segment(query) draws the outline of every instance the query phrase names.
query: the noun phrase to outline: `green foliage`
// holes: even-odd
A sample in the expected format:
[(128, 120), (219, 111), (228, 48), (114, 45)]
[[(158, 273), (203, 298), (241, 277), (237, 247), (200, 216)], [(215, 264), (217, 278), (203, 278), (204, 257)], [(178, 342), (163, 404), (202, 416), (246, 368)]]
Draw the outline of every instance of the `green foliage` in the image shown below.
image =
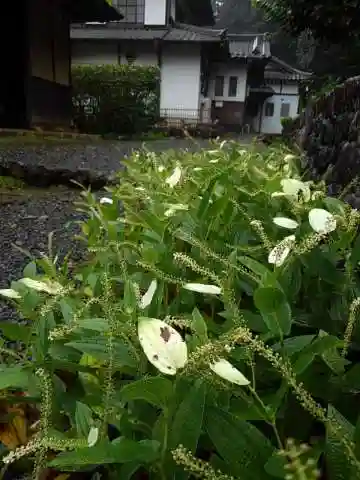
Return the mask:
[[(208, 151), (157, 154), (145, 151), (134, 154), (120, 180), (101, 200), (87, 190), (77, 208), (88, 215), (81, 225), (81, 237), (89, 251), (88, 261), (69, 272), (66, 261), (59, 265), (56, 258), (43, 258), (27, 267), (22, 278), (0, 293), (16, 305), (29, 324), (24, 331), (1, 324), (3, 336), (1, 378), (2, 397), (10, 402), (20, 390), (39, 408), (40, 421), (25, 449), (4, 452), (3, 460), (9, 464), (26, 455), (34, 460), (34, 478), (39, 478), (46, 464), (61, 471), (94, 471), (101, 465), (111, 478), (141, 478), (145, 475), (161, 479), (316, 479), (325, 465), (327, 478), (357, 480), (360, 474), (358, 401), (359, 381), (358, 353), (360, 336), (358, 325), (360, 302), (358, 225), (360, 214), (339, 200), (325, 197), (325, 186), (301, 182), (298, 167), (299, 160), (280, 148), (246, 149), (234, 143), (223, 143)], [(6, 348), (5, 339), (21, 339), (24, 347), (18, 354)]]
[(267, 18), (279, 23), (287, 30), (296, 35), (307, 29), (311, 30), (315, 38), (322, 40), (325, 39), (333, 43), (346, 43), (351, 39), (359, 39), (360, 27), (359, 18), (357, 14), (360, 7), (360, 0), (344, 0), (340, 2), (336, 0), (254, 0), (254, 4), (265, 12)]
[(74, 118), (76, 124), (82, 132), (104, 134), (112, 133), (123, 134), (132, 134), (146, 132), (152, 127), (158, 116), (159, 82), (159, 73), (157, 68), (128, 65), (109, 65), (97, 66), (88, 65), (84, 66), (72, 66)]

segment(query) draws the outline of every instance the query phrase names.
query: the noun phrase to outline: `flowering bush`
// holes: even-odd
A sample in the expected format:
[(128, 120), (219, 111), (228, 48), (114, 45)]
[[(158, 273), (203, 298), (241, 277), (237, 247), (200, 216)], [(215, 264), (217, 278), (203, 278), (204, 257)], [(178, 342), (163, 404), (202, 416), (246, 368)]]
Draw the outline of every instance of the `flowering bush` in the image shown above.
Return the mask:
[(358, 271), (360, 238), (357, 233), (360, 214), (337, 199), (325, 197), (326, 185), (302, 182), (295, 157), (277, 149), (258, 152), (231, 144), (220, 144), (210, 151), (155, 154), (147, 152), (134, 154), (117, 186), (108, 189), (107, 195), (99, 200), (87, 190), (78, 208), (87, 213), (89, 219), (81, 224), (82, 238), (88, 247), (89, 260), (71, 272), (66, 261), (59, 267), (56, 258), (43, 258), (26, 266), (24, 277), (0, 293), (11, 302), (15, 302), (22, 315), (30, 321), (27, 326), (1, 324), (4, 337), (23, 341), (23, 349), (15, 354), (3, 346), (0, 387), (9, 403), (17, 391), (24, 392), (21, 401), (37, 404), (39, 418), (23, 443), (10, 444), (2, 459), (8, 467), (23, 457), (34, 459), (34, 478), (39, 478), (46, 466), (62, 471), (90, 471), (89, 478), (229, 479), (256, 480), (277, 478), (314, 480), (324, 474), (331, 479), (356, 479), (360, 475), (358, 402), (359, 376), (358, 354), (359, 334), (356, 323), (360, 303)]

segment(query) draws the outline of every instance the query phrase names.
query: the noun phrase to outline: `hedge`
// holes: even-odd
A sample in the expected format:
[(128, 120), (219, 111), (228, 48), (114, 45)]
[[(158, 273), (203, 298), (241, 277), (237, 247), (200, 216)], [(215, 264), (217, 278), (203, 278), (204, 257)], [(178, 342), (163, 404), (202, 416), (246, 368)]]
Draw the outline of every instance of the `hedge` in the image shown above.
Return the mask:
[(74, 124), (81, 132), (103, 134), (113, 133), (122, 134), (133, 134), (149, 130), (158, 117), (159, 93), (159, 71), (157, 67), (148, 67), (128, 65), (82, 65), (72, 67)]

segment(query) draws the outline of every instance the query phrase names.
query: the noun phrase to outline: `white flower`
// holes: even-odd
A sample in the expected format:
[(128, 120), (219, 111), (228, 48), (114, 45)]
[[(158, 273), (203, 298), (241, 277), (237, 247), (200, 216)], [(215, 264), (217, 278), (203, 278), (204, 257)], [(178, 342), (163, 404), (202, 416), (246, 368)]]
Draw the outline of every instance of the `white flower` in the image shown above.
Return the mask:
[(16, 291), (12, 289), (0, 289), (0, 296), (1, 296), (12, 299), (21, 299), (21, 295)]
[(144, 309), (148, 307), (151, 304), (152, 300), (157, 288), (157, 281), (155, 278), (150, 284), (149, 288), (146, 292), (142, 297), (139, 303), (139, 307), (140, 309)]
[(163, 165), (159, 165), (158, 168), (158, 172), (161, 173), (165, 170), (165, 166)]
[(100, 204), (109, 204), (109, 205), (113, 204), (113, 200), (110, 198), (106, 197), (102, 197), (100, 200)]
[(88, 435), (87, 442), (89, 447), (93, 447), (97, 443), (99, 436), (99, 429), (96, 427), (91, 427)]
[(289, 162), (296, 159), (296, 156), (292, 154), (288, 154), (284, 157), (284, 161), (287, 162)]
[(292, 179), (288, 178), (289, 179), (285, 179), (281, 180), (281, 184), (283, 191), (286, 195), (291, 196), (298, 197), (299, 193), (301, 193), (305, 202), (309, 201), (311, 197), (311, 194), (309, 184), (296, 179)]
[(214, 363), (210, 364), (210, 369), (216, 374), (222, 378), (230, 382), (241, 386), (245, 386), (250, 384), (249, 380), (237, 369), (229, 362), (224, 359), (220, 359)]
[(159, 319), (145, 318), (140, 318), (138, 325), (138, 335), (141, 346), (150, 363), (151, 363), (162, 373), (171, 375), (175, 375), (178, 369), (183, 368), (187, 362), (187, 348), (186, 344), (179, 333), (172, 327)]
[(284, 228), (291, 229), (295, 229), (297, 228), (299, 224), (296, 221), (286, 217), (275, 217), (274, 219), (273, 217), (273, 222), (277, 225)]
[(291, 235), (286, 237), (273, 248), (269, 254), (268, 258), (268, 262), (278, 267), (282, 265), (289, 254), (295, 242), (295, 235)]
[(314, 208), (310, 211), (308, 216), (310, 225), (315, 232), (323, 234), (329, 233), (335, 230), (337, 225), (335, 217), (327, 211), (323, 209)]
[(218, 286), (205, 284), (195, 283), (187, 283), (182, 287), (188, 290), (201, 293), (205, 293), (214, 295), (218, 295), (221, 294), (221, 290)]
[(166, 179), (166, 183), (172, 188), (178, 184), (181, 179), (182, 173), (181, 169), (178, 165), (174, 170), (171, 176)]
[(34, 280), (30, 278), (24, 278), (19, 280), (19, 283), (20, 282), (30, 289), (38, 291), (47, 293), (51, 295), (55, 295), (60, 294), (63, 292), (63, 288), (59, 283), (55, 282), (46, 281), (46, 282), (42, 281)]
[(177, 211), (181, 211), (188, 210), (188, 206), (187, 205), (179, 204), (173, 204), (175, 205), (170, 205), (168, 209), (166, 210), (164, 214), (166, 217), (170, 217), (174, 215)]

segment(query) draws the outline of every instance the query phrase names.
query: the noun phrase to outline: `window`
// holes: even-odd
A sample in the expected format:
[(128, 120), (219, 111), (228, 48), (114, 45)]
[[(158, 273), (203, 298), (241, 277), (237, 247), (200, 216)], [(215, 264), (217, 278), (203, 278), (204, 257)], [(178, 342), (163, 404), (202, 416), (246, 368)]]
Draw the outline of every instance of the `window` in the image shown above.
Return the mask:
[(125, 56), (126, 59), (128, 64), (131, 65), (135, 63), (137, 56), (136, 58), (136, 53), (134, 51), (130, 51), (126, 53)]
[(274, 103), (270, 102), (267, 102), (265, 105), (265, 115), (266, 117), (270, 117), (274, 116)]
[(217, 76), (215, 80), (215, 96), (218, 97), (223, 97), (224, 91), (224, 76)]
[(229, 97), (236, 97), (237, 95), (237, 86), (238, 78), (233, 76), (232, 75), (229, 79), (229, 83), (228, 94)]
[(124, 15), (124, 19), (122, 21), (126, 23), (137, 23), (144, 24), (145, 18), (145, 0), (112, 0), (113, 5)]
[(282, 103), (281, 105), (280, 116), (281, 118), (285, 118), (290, 116), (290, 103)]

